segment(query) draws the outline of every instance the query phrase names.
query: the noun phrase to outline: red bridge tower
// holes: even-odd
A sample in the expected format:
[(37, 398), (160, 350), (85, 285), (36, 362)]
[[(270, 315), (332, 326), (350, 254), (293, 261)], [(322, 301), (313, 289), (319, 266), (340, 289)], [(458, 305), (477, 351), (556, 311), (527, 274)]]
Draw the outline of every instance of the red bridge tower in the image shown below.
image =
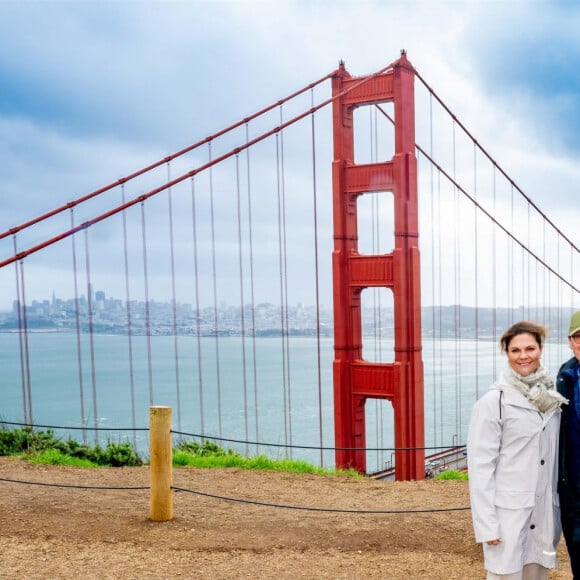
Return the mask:
[[(393, 404), (395, 427), (395, 476), (397, 480), (423, 479), (425, 474), (424, 457), (424, 403), (421, 331), (420, 266), (418, 242), (417, 165), (415, 153), (414, 70), (403, 51), (399, 60), (385, 72), (365, 77), (351, 77), (342, 64), (333, 76), (333, 122), (334, 144), (333, 180), (334, 243), (333, 260), (334, 330), (335, 356), (333, 366), (336, 461), (337, 467), (353, 467), (362, 472), (366, 472), (365, 406), (367, 399), (387, 399)], [(394, 363), (371, 363), (362, 359), (361, 291), (370, 287), (383, 287), (392, 289), (394, 304)], [(388, 162), (356, 164), (354, 158), (353, 112), (357, 106), (392, 102), (394, 106), (395, 156)], [(391, 191), (394, 199), (394, 248), (391, 254), (375, 255), (361, 255), (358, 250), (357, 213), (357, 196), (376, 191)]]

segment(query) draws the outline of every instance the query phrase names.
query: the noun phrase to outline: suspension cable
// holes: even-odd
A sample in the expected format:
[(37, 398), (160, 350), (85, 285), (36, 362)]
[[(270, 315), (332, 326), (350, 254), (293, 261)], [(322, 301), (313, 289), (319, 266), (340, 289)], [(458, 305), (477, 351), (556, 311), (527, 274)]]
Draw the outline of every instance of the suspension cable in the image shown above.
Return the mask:
[[(175, 262), (174, 222), (173, 217), (172, 187), (167, 190), (169, 232), (170, 254), (171, 281), (172, 303), (172, 323), (173, 337), (174, 359), (175, 370), (176, 392), (177, 419), (178, 425), (181, 425), (181, 400), (180, 377), (179, 350), (179, 338), (177, 330), (177, 306), (176, 285)], [(171, 166), (169, 161), (167, 164), (167, 181), (171, 181)]]
[[(19, 259), (22, 259), (75, 233), (99, 222), (126, 209), (162, 192), (168, 188), (194, 176), (270, 137), (332, 103), (393, 68), (396, 61), (351, 85), (347, 88), (276, 127), (217, 157), (212, 158), (209, 162), (201, 165), (170, 181), (143, 194), (92, 219), (86, 221), (73, 229), (64, 232), (0, 262), (0, 269)], [(20, 226), (14, 227), (0, 234), (0, 239), (25, 228), (77, 204), (78, 200), (69, 203), (56, 210)], [(197, 146), (206, 143), (211, 146), (211, 141), (222, 132), (200, 141)], [(108, 189), (116, 185), (120, 185), (128, 180), (124, 178), (107, 187), (102, 190)], [(158, 166), (175, 156), (168, 156), (154, 166)], [(336, 73), (331, 73), (322, 80), (330, 78)], [(247, 120), (244, 120), (231, 127), (239, 126)], [(271, 110), (276, 104), (266, 110)]]
[[(475, 335), (475, 398), (479, 400), (479, 309), (479, 256), (478, 223), (478, 212), (474, 206), (474, 283), (475, 305), (474, 315), (475, 317), (474, 331)], [(473, 187), (474, 195), (474, 199), (478, 199), (477, 176), (477, 149), (474, 144), (473, 151), (473, 178), (474, 182)], [(460, 424), (460, 434), (462, 433)]]
[[(236, 168), (236, 191), (237, 211), (238, 257), (239, 279), (240, 305), (241, 338), (242, 360), (242, 375), (243, 391), (245, 436), (247, 440), (249, 437), (248, 410), (248, 394), (247, 377), (246, 354), (246, 335), (245, 314), (244, 309), (245, 305), (244, 294), (244, 272), (243, 263), (242, 240), (241, 198), (241, 193), (239, 155), (236, 155), (235, 160)], [(246, 455), (250, 452), (246, 445)]]
[(554, 230), (558, 231), (565, 240), (569, 244), (574, 248), (576, 252), (580, 252), (580, 249), (549, 219), (547, 215), (539, 209), (539, 208), (508, 175), (499, 165), (495, 160), (487, 151), (458, 119), (418, 72), (414, 70), (416, 76), (430, 93), (434, 94), (433, 95), (442, 107), (465, 133), (476, 145), (479, 149), (497, 169), (504, 177), (518, 192), (541, 216)]
[[(91, 387), (93, 410), (93, 421), (94, 427), (97, 427), (99, 418), (97, 400), (96, 367), (94, 337), (94, 317), (93, 294), (93, 289), (91, 279), (90, 250), (88, 230), (84, 230), (85, 260), (85, 267), (87, 287), (88, 328), (89, 332), (89, 348), (90, 360), (91, 382)], [(95, 443), (99, 446), (98, 431), (95, 431)]]
[[(216, 375), (216, 383), (218, 407), (218, 417), (219, 433), (222, 434), (222, 395), (221, 374), (219, 332), (218, 300), (217, 279), (216, 250), (215, 221), (214, 186), (213, 179), (213, 165), (210, 165), (209, 172), (210, 219), (211, 241), (212, 269), (213, 307), (214, 321), (214, 329), (215, 335), (214, 340)], [(213, 158), (211, 141), (208, 145), (208, 159), (210, 164)]]
[[(255, 306), (254, 269), (253, 242), (253, 225), (252, 218), (253, 214), (252, 193), (251, 171), (250, 148), (245, 149), (246, 157), (247, 187), (248, 236), (250, 281), (251, 324), (252, 354), (253, 388), (255, 419), (255, 431), (256, 441), (260, 440), (259, 417), (259, 402), (258, 393), (256, 331)], [(249, 142), (249, 126), (247, 122), (245, 126), (246, 136), (246, 142)]]
[(145, 206), (144, 200), (140, 205), (141, 213), (142, 252), (143, 260), (143, 273), (145, 306), (145, 319), (148, 375), (149, 395), (150, 407), (154, 404), (153, 374), (152, 369), (152, 356), (151, 333), (151, 325), (149, 287), (148, 264), (147, 237)]
[[(129, 268), (128, 245), (127, 225), (126, 212), (122, 212), (123, 246), (125, 295), (127, 328), (128, 352), (129, 379), (132, 425), (134, 429), (136, 426), (136, 411), (135, 388), (134, 358), (133, 345), (132, 313)], [(121, 187), (121, 198), (123, 204), (125, 201), (125, 187), (123, 183)], [(133, 430), (133, 447), (137, 448), (136, 432)]]
[(193, 176), (190, 181), (191, 187), (192, 237), (193, 265), (194, 265), (194, 282), (196, 330), (197, 364), (198, 391), (199, 393), (199, 407), (201, 431), (205, 433), (204, 402), (204, 389), (201, 341), (201, 323), (198, 260), (197, 220), (196, 203), (195, 179)]
[[(321, 346), (321, 341), (320, 300), (320, 283), (319, 260), (318, 225), (318, 201), (317, 178), (316, 142), (315, 119), (314, 112), (311, 116), (311, 141), (312, 151), (311, 155), (312, 181), (313, 187), (312, 192), (313, 214), (314, 239), (315, 291), (316, 340), (317, 356), (317, 379), (319, 443), (322, 448), (324, 440), (323, 435), (323, 407), (322, 403)], [(320, 451), (320, 466), (324, 467), (324, 455), (322, 449)], [(313, 104), (313, 93), (311, 90), (311, 107)]]
[[(285, 156), (285, 134), (282, 129), (279, 134), (280, 144), (281, 194), (282, 224), (282, 258), (284, 294), (283, 310), (284, 316), (284, 326), (286, 333), (284, 340), (286, 353), (285, 360), (285, 366), (288, 404), (287, 408), (288, 414), (288, 431), (290, 445), (293, 440), (292, 417), (292, 389), (290, 355), (289, 319), (288, 264), (287, 241), (286, 185)], [(283, 106), (279, 106), (280, 122), (281, 126), (283, 123)]]
[(285, 346), (287, 337), (286, 320), (284, 313), (286, 302), (284, 279), (284, 255), (283, 234), (282, 230), (283, 226), (282, 215), (283, 210), (282, 205), (282, 189), (281, 150), (280, 139), (278, 134), (276, 137), (276, 165), (277, 185), (276, 189), (278, 230), (278, 257), (279, 279), (280, 307), (281, 345), (282, 367), (282, 390), (283, 402), (284, 424), (285, 441), (287, 444), (289, 440), (288, 397), (287, 391), (288, 389), (286, 368), (287, 364), (286, 357), (286, 350)]
[[(20, 225), (0, 233), (0, 240), (56, 215), (70, 208), (74, 207), (138, 177), (196, 149), (201, 146), (212, 141), (269, 112), (278, 106), (291, 100), (331, 78), (336, 73), (333, 71), (284, 98), (229, 126), (203, 139), (157, 161), (139, 170), (117, 180), (77, 199), (39, 216)], [(393, 67), (393, 62), (387, 67), (376, 73), (377, 75)], [(352, 86), (350, 90), (357, 88)]]

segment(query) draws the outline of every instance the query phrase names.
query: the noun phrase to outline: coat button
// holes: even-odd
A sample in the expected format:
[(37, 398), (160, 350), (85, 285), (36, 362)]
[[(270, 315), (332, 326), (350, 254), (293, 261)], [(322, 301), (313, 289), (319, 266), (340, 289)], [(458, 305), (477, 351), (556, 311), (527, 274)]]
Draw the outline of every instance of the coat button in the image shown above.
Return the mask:
[(535, 529), (535, 525), (533, 524), (530, 526), (530, 529), (533, 529), (531, 530)]
[(540, 461), (541, 465), (544, 465), (545, 463), (545, 462), (543, 459)]

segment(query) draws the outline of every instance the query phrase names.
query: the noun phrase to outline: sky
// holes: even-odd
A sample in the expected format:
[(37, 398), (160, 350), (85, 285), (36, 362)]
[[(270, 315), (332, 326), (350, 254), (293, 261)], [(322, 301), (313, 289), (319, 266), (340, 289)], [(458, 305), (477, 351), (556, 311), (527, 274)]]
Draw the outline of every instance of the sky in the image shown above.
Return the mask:
[(414, 67), (524, 192), (578, 245), (580, 165), (580, 7), (574, 1), (540, 0), (373, 1), (369, 0), (183, 0), (179, 1), (103, 0), (0, 0), (0, 231), (8, 229), (157, 160), (227, 126), (336, 69), (341, 60), (353, 76), (371, 74), (398, 58), (403, 48)]

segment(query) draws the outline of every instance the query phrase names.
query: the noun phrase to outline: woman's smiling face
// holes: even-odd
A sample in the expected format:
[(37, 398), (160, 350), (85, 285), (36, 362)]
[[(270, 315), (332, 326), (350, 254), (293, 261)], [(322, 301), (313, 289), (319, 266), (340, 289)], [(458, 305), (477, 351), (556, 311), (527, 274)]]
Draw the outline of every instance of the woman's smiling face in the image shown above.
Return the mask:
[(532, 334), (527, 333), (523, 333), (513, 337), (510, 342), (507, 348), (507, 355), (509, 364), (514, 371), (523, 376), (526, 376), (536, 371), (540, 364), (542, 349)]

